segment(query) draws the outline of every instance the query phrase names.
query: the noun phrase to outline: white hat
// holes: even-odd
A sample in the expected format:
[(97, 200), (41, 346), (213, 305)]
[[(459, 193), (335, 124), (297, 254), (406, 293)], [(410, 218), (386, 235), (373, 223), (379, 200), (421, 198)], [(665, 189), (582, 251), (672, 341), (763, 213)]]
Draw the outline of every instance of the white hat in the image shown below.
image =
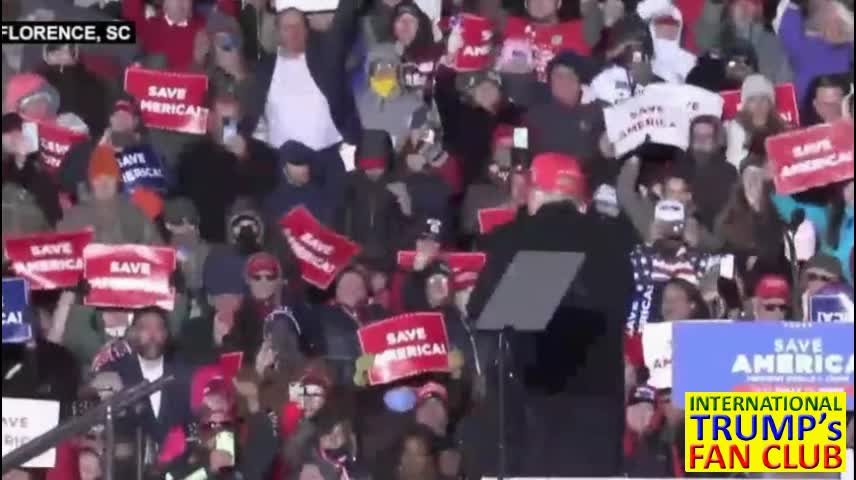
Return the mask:
[(655, 220), (660, 222), (669, 223), (682, 223), (686, 221), (686, 211), (684, 205), (678, 201), (670, 200), (663, 200), (657, 203), (655, 211)]

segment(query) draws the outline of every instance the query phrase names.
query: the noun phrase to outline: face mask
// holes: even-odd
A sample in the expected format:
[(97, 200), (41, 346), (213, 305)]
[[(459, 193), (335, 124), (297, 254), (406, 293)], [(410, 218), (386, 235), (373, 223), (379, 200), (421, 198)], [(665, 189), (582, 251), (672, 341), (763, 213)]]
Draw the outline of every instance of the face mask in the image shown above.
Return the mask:
[(375, 93), (382, 98), (388, 98), (398, 87), (398, 80), (394, 77), (391, 76), (387, 77), (372, 77), (370, 80), (370, 86)]
[(398, 413), (406, 413), (411, 411), (414, 407), (416, 403), (416, 396), (413, 390), (408, 387), (399, 387), (386, 392), (384, 396), (384, 403), (390, 411)]
[(250, 255), (261, 250), (257, 236), (253, 228), (249, 226), (243, 226), (240, 231), (236, 239), (237, 248), (242, 255)]

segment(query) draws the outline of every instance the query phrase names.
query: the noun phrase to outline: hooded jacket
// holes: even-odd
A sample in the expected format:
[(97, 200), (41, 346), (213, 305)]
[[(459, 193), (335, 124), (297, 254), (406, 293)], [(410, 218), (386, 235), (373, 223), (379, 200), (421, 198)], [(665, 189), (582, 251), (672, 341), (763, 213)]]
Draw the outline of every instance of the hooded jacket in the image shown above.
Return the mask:
[(399, 72), (399, 84), (389, 97), (385, 98), (380, 96), (371, 88), (366, 89), (357, 99), (357, 106), (362, 124), (365, 129), (386, 131), (395, 142), (400, 142), (410, 130), (410, 124), (413, 116), (424, 104), (421, 93), (414, 91), (409, 91), (404, 88), (400, 74), (401, 59), (393, 44), (379, 44), (369, 52), (366, 64), (369, 76), (373, 67), (378, 64), (393, 65)]
[(652, 62), (653, 73), (667, 82), (672, 83), (683, 83), (697, 62), (696, 56), (684, 49), (681, 45), (681, 39), (683, 34), (684, 24), (683, 16), (677, 7), (671, 6), (669, 10), (660, 14), (659, 16), (668, 16), (679, 22), (678, 40), (674, 41), (670, 40), (658, 39), (655, 34), (655, 27), (653, 19), (649, 24), (649, 28), (653, 40), (654, 54)]
[(305, 207), (322, 223), (331, 224), (334, 205), (331, 204), (331, 200), (325, 193), (324, 189), (312, 182), (299, 186), (294, 185), (286, 178), (284, 170), (285, 164), (289, 162), (291, 157), (301, 157), (305, 159), (310, 159), (318, 154), (304, 145), (290, 140), (280, 150), (280, 179), (279, 184), (266, 198), (263, 204), (263, 210), (265, 218), (270, 224), (277, 224), (282, 217), (294, 208), (301, 205)]

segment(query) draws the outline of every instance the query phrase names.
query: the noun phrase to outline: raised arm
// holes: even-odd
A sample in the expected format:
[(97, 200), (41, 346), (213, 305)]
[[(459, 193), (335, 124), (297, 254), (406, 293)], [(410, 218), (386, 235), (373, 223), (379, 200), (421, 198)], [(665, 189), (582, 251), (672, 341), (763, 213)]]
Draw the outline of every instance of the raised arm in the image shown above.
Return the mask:
[(706, 0), (702, 15), (696, 25), (695, 30), (696, 43), (702, 52), (711, 50), (720, 47), (720, 42), (721, 24), (725, 7), (721, 1), (713, 0)]
[(653, 218), (653, 212), (650, 203), (637, 192), (637, 184), (641, 168), (641, 161), (637, 156), (627, 161), (622, 168), (618, 179), (617, 190), (619, 205), (628, 217), (640, 236), (647, 241), (650, 237), (650, 228)]

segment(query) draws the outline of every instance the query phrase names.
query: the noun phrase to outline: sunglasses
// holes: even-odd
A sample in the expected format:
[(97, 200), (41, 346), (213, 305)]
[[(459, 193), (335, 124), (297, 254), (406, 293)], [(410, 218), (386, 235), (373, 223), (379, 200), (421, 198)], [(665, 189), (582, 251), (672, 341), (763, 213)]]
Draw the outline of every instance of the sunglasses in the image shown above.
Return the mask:
[(806, 277), (809, 282), (821, 282), (830, 283), (834, 282), (838, 279), (834, 276), (826, 274), (814, 272), (806, 272)]
[(763, 307), (766, 312), (787, 312), (789, 307), (785, 304), (764, 304)]

